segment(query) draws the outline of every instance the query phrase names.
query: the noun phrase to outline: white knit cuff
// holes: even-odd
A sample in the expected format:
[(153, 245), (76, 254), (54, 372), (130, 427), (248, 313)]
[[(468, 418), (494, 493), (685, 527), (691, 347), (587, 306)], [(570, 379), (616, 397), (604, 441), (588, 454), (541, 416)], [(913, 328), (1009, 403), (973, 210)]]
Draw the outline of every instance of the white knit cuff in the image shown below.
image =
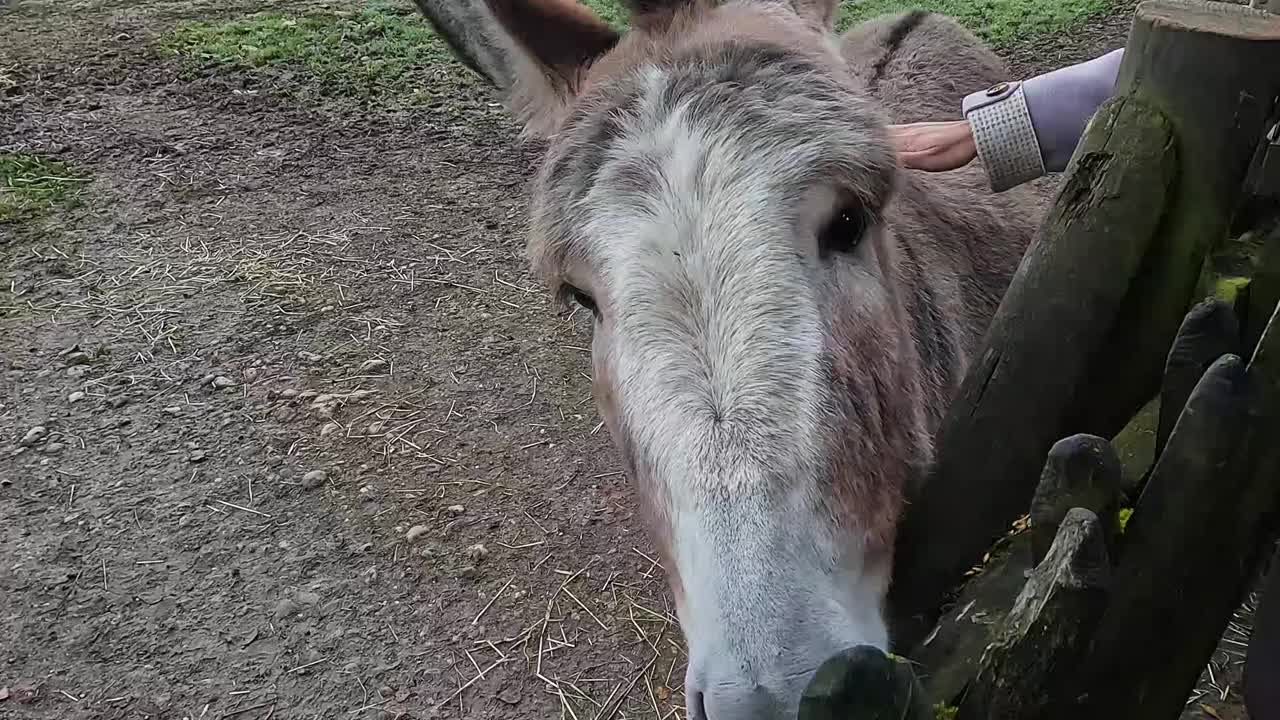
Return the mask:
[(963, 113), (970, 124), (978, 156), (987, 172), (992, 191), (999, 192), (1040, 177), (1047, 173), (1021, 83), (1001, 83), (987, 90), (972, 94), (964, 99)]

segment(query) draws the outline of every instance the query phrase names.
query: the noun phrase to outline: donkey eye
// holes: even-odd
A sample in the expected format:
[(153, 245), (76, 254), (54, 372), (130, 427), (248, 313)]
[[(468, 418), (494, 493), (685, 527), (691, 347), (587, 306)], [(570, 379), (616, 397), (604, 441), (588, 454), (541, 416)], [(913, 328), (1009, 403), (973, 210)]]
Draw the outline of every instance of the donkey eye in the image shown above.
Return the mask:
[(866, 216), (860, 209), (850, 207), (844, 208), (833, 217), (823, 229), (818, 238), (818, 245), (820, 254), (825, 255), (831, 253), (848, 253), (857, 248), (867, 229)]
[(594, 300), (590, 295), (578, 288), (569, 286), (566, 291), (570, 298), (581, 307), (593, 313), (598, 315), (598, 309)]

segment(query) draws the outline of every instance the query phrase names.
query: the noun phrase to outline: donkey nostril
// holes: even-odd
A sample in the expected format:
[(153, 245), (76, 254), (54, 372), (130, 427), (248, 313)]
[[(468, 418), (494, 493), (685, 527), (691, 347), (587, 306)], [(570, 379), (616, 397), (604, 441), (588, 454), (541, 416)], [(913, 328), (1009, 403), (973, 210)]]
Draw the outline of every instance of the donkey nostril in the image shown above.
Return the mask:
[(704, 695), (701, 691), (697, 691), (689, 698), (688, 705), (688, 716), (689, 720), (709, 720), (706, 713)]

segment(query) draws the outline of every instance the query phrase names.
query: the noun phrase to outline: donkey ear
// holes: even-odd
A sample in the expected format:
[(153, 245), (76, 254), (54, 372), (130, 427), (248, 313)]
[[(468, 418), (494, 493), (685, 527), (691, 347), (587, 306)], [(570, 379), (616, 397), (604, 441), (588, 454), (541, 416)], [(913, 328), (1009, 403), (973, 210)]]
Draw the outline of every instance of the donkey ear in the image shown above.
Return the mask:
[(838, 0), (791, 0), (791, 4), (797, 14), (822, 30), (831, 30), (834, 26), (838, 5)]
[(585, 69), (619, 42), (619, 34), (586, 7), (573, 0), (414, 0), (419, 8), (461, 61), (499, 89), (505, 95), (507, 107), (525, 123), (527, 132), (537, 135), (545, 134), (553, 129), (562, 109), (578, 90)]

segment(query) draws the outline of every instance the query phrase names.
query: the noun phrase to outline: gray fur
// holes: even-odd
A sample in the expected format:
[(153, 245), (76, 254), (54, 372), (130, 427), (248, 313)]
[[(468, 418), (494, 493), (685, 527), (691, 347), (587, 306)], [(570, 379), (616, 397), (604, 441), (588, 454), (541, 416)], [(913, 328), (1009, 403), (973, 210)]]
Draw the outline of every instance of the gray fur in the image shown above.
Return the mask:
[(487, 82), (505, 93), (510, 90), (515, 78), (511, 62), (505, 54), (501, 31), (484, 0), (413, 0), (420, 11), (461, 62)]
[[(687, 683), (691, 719), (793, 717), (803, 681), (828, 656), (853, 643), (887, 644), (882, 612), (896, 522), (909, 484), (931, 460), (938, 426), (1045, 207), (1043, 191), (1024, 187), (993, 196), (979, 166), (942, 175), (899, 169), (887, 140), (886, 123), (955, 118), (964, 94), (1005, 78), (1005, 66), (970, 34), (946, 18), (920, 13), (872, 20), (839, 39), (823, 34), (834, 5), (820, 0), (692, 6), (664, 0), (644, 23), (584, 73), (580, 89), (569, 98), (526, 94), (522, 110), (541, 117), (550, 144), (533, 189), (530, 258), (552, 287), (591, 294), (600, 311), (593, 342), (594, 383), (601, 412), (633, 478), (672, 583), (691, 655)], [(866, 225), (860, 240), (827, 230), (837, 216)]]

